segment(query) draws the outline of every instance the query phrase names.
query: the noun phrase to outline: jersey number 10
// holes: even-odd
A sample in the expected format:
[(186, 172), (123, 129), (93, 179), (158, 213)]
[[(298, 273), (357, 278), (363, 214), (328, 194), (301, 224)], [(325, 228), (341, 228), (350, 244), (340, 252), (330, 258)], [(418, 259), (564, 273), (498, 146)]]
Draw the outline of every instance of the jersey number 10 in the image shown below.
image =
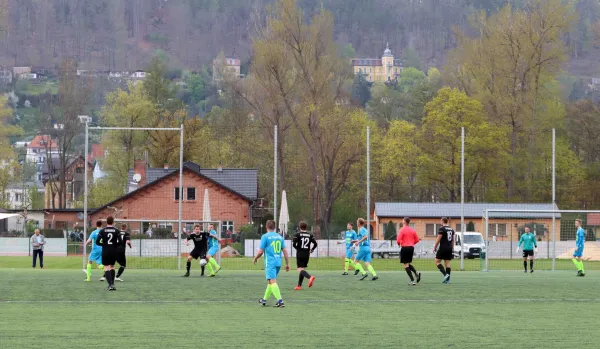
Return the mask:
[(270, 245), (273, 247), (275, 253), (280, 253), (281, 251), (281, 245), (282, 245), (280, 240), (272, 241)]

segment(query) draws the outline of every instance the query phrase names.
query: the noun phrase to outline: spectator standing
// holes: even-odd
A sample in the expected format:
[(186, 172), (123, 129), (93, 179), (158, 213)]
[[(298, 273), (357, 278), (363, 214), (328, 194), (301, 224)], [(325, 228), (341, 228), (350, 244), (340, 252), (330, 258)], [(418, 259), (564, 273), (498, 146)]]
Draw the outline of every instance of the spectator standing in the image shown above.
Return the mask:
[(31, 238), (30, 241), (33, 251), (33, 258), (32, 267), (35, 268), (36, 266), (37, 257), (39, 256), (40, 263), (40, 267), (42, 270), (44, 266), (43, 263), (43, 249), (46, 242), (44, 236), (41, 234), (39, 229), (35, 229), (34, 234)]

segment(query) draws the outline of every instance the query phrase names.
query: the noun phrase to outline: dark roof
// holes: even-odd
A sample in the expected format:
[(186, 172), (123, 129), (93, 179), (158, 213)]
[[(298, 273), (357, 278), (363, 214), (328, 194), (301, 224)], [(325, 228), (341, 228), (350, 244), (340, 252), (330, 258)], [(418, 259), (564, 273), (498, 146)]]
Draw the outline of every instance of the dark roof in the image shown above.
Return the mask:
[[(254, 169), (230, 169), (224, 168), (220, 171), (217, 169), (205, 169), (192, 162), (185, 162), (183, 168), (187, 168), (200, 175), (206, 177), (229, 190), (239, 194), (244, 197), (253, 200), (258, 197), (258, 170)], [(174, 172), (178, 172), (180, 168), (146, 168), (146, 185), (150, 184)], [(128, 175), (128, 183), (132, 183), (134, 171), (130, 169)]]
[[(371, 58), (354, 58), (356, 59), (352, 59), (352, 66), (383, 66), (382, 61), (381, 59)], [(402, 64), (400, 59), (394, 59), (394, 63), (393, 63), (395, 67), (402, 67)]]
[[(411, 203), (407, 202), (389, 203), (377, 202), (375, 205), (375, 214), (379, 217), (410, 217), (435, 218), (448, 217), (455, 218), (461, 216), (461, 203)], [(464, 208), (464, 217), (477, 218), (483, 217), (486, 209), (521, 210), (558, 210), (558, 206), (551, 204), (521, 203), (465, 203)], [(490, 212), (490, 217), (495, 218), (552, 218), (552, 213), (500, 212)], [(560, 214), (556, 214), (555, 217), (560, 219)]]

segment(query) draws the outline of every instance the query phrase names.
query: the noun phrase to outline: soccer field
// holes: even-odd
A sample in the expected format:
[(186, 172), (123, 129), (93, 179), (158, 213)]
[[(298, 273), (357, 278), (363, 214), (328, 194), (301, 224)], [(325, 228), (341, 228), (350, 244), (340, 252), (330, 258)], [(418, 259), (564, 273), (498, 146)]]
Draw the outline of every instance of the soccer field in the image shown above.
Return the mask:
[[(524, 273), (520, 272), (453, 272), (451, 285), (442, 285), (439, 272), (424, 272), (422, 283), (413, 287), (408, 286), (405, 271), (383, 271), (377, 281), (359, 281), (355, 276), (343, 276), (337, 271), (314, 271), (317, 279), (313, 288), (293, 292), (297, 277), (296, 271), (282, 272), (278, 281), (286, 304), (284, 309), (273, 308), (274, 300), (270, 299), (268, 308), (259, 307), (257, 300), (264, 294), (265, 282), (262, 271), (221, 271), (216, 278), (199, 278), (199, 269), (195, 262), (191, 278), (181, 278), (182, 271), (127, 270), (116, 292), (106, 292), (106, 283), (97, 281), (86, 283), (81, 269), (0, 269), (0, 348), (337, 348), (597, 348), (600, 274), (592, 270), (583, 278), (577, 278), (574, 271)], [(92, 279), (97, 280), (101, 273), (95, 269)]]

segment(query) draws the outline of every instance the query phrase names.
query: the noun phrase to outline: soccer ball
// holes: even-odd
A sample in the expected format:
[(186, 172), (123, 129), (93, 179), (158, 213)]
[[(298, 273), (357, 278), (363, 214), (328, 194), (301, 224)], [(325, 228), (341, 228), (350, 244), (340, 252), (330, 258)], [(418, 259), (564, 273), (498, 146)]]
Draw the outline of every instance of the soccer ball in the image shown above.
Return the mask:
[(201, 266), (205, 266), (207, 263), (206, 259), (201, 259), (199, 263), (200, 263)]

